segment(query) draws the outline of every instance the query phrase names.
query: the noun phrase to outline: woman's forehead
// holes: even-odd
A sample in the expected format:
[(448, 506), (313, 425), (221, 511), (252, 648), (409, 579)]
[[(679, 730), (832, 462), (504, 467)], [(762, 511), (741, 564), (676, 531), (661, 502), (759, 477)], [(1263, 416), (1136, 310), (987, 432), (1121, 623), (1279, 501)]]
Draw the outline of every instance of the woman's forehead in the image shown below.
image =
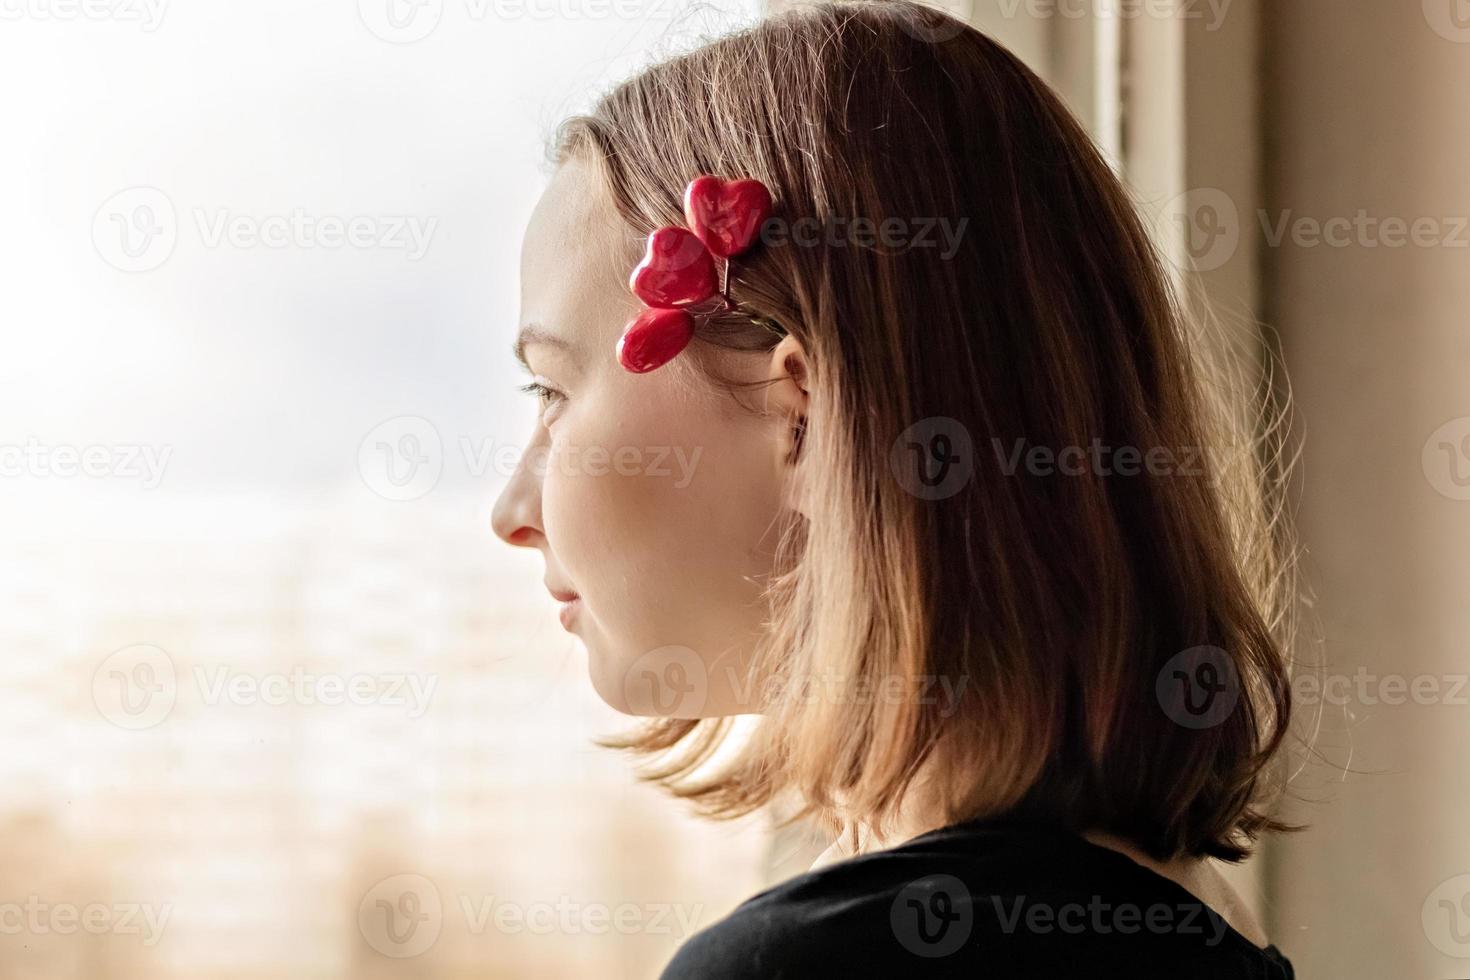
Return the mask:
[(619, 325), (633, 302), (626, 283), (637, 257), (630, 248), (623, 223), (611, 201), (600, 172), (591, 164), (574, 158), (559, 166), (533, 211), (523, 240), (521, 271), (522, 323), (533, 321), (553, 327), (573, 341), (590, 341)]

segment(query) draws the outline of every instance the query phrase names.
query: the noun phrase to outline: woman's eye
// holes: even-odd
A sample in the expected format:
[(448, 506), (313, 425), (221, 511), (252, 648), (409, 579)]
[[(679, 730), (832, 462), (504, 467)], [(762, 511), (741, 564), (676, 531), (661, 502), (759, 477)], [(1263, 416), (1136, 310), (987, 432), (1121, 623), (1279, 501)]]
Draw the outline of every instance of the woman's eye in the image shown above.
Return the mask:
[(519, 386), (519, 390), (537, 396), (543, 410), (547, 408), (564, 397), (563, 393), (554, 388), (537, 381), (533, 381), (524, 385)]

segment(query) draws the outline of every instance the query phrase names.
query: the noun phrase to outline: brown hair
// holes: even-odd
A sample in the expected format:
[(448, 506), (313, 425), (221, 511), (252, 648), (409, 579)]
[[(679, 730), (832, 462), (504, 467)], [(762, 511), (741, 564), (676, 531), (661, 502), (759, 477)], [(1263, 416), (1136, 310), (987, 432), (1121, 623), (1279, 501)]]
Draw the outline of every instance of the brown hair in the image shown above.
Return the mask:
[[(758, 670), (797, 687), (817, 679), (825, 696), (778, 700), (728, 758), (715, 759), (732, 720), (657, 720), (617, 744), (659, 756), (649, 775), (717, 817), (741, 815), (792, 795), (797, 810), (848, 832), (884, 828), (920, 775), (948, 821), (1015, 815), (1124, 836), (1161, 860), (1182, 854), (1241, 859), (1262, 829), (1283, 829), (1262, 806), (1290, 712), (1283, 646), (1289, 623), (1289, 566), (1252, 436), (1233, 440), (1183, 309), (1131, 198), (1074, 117), (1036, 75), (995, 41), (935, 10), (899, 0), (804, 5), (642, 71), (560, 128), (554, 156), (596, 160), (633, 235), (681, 222), (681, 190), (698, 173), (757, 177), (770, 187), (787, 228), (806, 218), (829, 235), (813, 247), (769, 238), (733, 266), (730, 292), (742, 311), (702, 317), (693, 349), (770, 350), (779, 338), (745, 313), (775, 320), (801, 342), (812, 368), (802, 463), (814, 508), (789, 539), (768, 590), (772, 625)], [(1202, 724), (1170, 708), (1173, 677), (1222, 681), (1228, 711)], [(942, 490), (904, 467), (908, 443), (945, 449), (971, 472)], [(873, 697), (875, 678), (947, 678), (949, 697)], [(1031, 464), (1041, 455), (1098, 446), (1117, 451), (1116, 465), (1050, 468)], [(941, 220), (964, 229), (949, 256), (916, 240)], [(1146, 460), (1163, 449), (1174, 465), (1124, 472), (1122, 449)], [(868, 242), (887, 223), (905, 241)]]

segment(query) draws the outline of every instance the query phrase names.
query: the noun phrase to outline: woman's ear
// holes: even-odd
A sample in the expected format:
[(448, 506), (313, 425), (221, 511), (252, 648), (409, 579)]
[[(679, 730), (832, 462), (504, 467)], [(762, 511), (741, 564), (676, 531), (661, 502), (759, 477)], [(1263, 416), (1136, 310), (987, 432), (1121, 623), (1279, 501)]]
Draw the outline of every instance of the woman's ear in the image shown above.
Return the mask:
[(808, 414), (811, 375), (805, 350), (796, 337), (787, 334), (772, 351), (767, 366), (766, 411), (775, 427), (774, 463), (786, 488), (786, 503), (792, 509), (804, 513), (801, 473)]

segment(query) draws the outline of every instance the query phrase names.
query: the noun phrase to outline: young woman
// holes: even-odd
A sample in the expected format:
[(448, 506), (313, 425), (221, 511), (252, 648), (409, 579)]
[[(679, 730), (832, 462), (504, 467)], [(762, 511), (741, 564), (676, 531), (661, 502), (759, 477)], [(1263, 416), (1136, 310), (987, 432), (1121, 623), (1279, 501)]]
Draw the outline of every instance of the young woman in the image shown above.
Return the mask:
[(1222, 377), (1202, 374), (1195, 335), (1125, 190), (1061, 101), (1006, 49), (940, 13), (901, 1), (803, 6), (640, 73), (559, 131), (555, 173), (525, 233), (522, 324), (515, 348), (543, 405), (527, 453), (494, 510), (495, 531), (508, 543), (540, 549), (564, 625), (586, 644), (593, 685), (612, 707), (651, 719), (622, 745), (654, 756), (651, 776), (718, 817), (778, 804), (841, 833), (814, 870), (756, 896), (684, 945), (663, 976), (1291, 977), (1291, 968), (1207, 859), (1241, 860), (1261, 831), (1282, 829), (1265, 811), (1290, 710), (1283, 652), (1285, 562), (1252, 445), (1232, 439)]

